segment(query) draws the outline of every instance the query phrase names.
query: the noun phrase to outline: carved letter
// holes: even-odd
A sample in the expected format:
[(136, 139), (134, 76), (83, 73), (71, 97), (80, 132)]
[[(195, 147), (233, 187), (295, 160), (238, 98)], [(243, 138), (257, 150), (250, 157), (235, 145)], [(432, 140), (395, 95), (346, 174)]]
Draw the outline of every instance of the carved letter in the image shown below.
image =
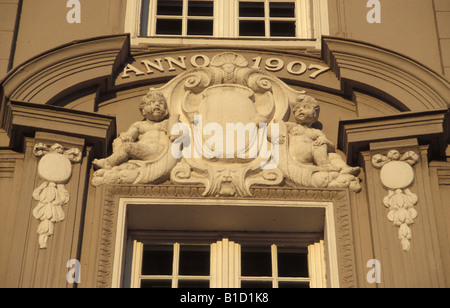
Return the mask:
[(167, 57), (164, 59), (168, 62), (169, 66), (169, 71), (174, 71), (177, 69), (172, 65), (175, 65), (183, 69), (184, 70), (186, 70), (186, 65), (185, 61), (186, 57), (184, 56), (177, 57), (181, 60), (179, 61), (178, 61), (171, 57)]
[(137, 75), (136, 76), (144, 75), (146, 74), (130, 64), (128, 64), (124, 70), (122, 76), (122, 78), (129, 78), (130, 76), (129, 77), (128, 73), (133, 72)]
[(160, 72), (164, 72), (164, 68), (162, 64), (162, 59), (155, 59), (155, 61), (159, 64), (152, 63), (151, 61), (147, 60), (142, 60), (141, 63), (144, 64), (147, 70), (147, 74), (151, 74), (155, 72), (153, 71), (152, 71), (150, 67), (151, 67), (160, 71)]
[[(201, 55), (194, 55), (191, 59), (191, 63), (193, 67), (208, 67), (210, 63), (210, 59), (207, 56), (203, 55), (199, 54)], [(203, 64), (198, 64), (197, 60), (198, 58), (202, 58), (203, 60)]]

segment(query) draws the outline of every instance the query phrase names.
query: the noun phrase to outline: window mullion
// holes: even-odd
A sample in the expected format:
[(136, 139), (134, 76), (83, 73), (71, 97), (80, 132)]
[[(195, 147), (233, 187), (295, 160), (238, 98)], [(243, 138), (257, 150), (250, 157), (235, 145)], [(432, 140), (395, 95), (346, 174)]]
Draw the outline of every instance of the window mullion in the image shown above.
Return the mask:
[(183, 0), (182, 17), (182, 36), (187, 36), (188, 31), (187, 27), (188, 23), (188, 0)]
[(140, 288), (140, 281), (142, 269), (143, 251), (143, 243), (134, 240), (133, 249), (132, 273), (131, 281), (130, 286), (132, 288)]
[(270, 28), (270, 2), (269, 0), (265, 0), (265, 36), (266, 38), (270, 38), (271, 37)]
[(180, 261), (180, 245), (179, 243), (175, 243), (174, 245), (173, 258), (173, 268), (172, 277), (173, 275), (172, 282), (172, 288), (178, 288), (179, 267)]
[(159, 0), (150, 0), (149, 10), (151, 11), (150, 15), (150, 19), (148, 23), (148, 28), (147, 33), (152, 36), (155, 36), (156, 34), (157, 14), (157, 1)]
[(274, 243), (271, 247), (272, 265), (272, 270), (273, 284), (273, 288), (277, 288), (279, 287), (278, 282), (278, 254), (277, 247)]

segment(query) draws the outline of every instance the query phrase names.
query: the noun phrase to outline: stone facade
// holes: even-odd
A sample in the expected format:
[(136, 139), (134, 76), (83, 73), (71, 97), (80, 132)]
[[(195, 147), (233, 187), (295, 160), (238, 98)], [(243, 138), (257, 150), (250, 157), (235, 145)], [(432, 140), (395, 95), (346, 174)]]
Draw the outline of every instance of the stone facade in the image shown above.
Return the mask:
[[(126, 25), (126, 1), (100, 1), (84, 4), (81, 24), (62, 24), (61, 30), (66, 36), (57, 35), (30, 48), (30, 43), (40, 37), (32, 34), (30, 13), (35, 10), (45, 16), (45, 9), (25, 0), (7, 6), (14, 12), (21, 10), (15, 34), (13, 58), (8, 58), (11, 68), (2, 81), (0, 119), (0, 191), (4, 197), (0, 203), (0, 287), (75, 287), (67, 278), (68, 260), (79, 260), (82, 280), (76, 287), (119, 287), (125, 285), (126, 230), (149, 228), (152, 214), (172, 231), (178, 228), (168, 215), (186, 215), (185, 227), (192, 231), (215, 231), (225, 228), (263, 232), (287, 230), (308, 234), (317, 228), (299, 217), (315, 210), (326, 213), (318, 225), (326, 247), (327, 287), (448, 287), (450, 282), (450, 222), (449, 197), (450, 92), (445, 56), (436, 62), (431, 57), (445, 49), (445, 4), (438, 0), (435, 6), (422, 4), (404, 14), (425, 16), (422, 33), (439, 33), (439, 43), (427, 37), (425, 50), (409, 47), (424, 43), (407, 34), (405, 46), (380, 34), (398, 26), (401, 1), (390, 1), (380, 24), (368, 25), (365, 17), (366, 7), (360, 8), (355, 1), (327, 1), (331, 35), (320, 38), (321, 50), (303, 48), (301, 40), (282, 46), (255, 43), (247, 48), (231, 46), (227, 41), (202, 45), (185, 43), (134, 45), (135, 37), (122, 33)], [(210, 230), (211, 215), (226, 212), (252, 216), (256, 209), (280, 216), (280, 223), (262, 227), (250, 219), (247, 225), (232, 221), (221, 221), (217, 230)], [(381, 280), (374, 283), (368, 278), (370, 260), (379, 260)], [(179, 214), (165, 210), (164, 204), (180, 207)], [(59, 21), (44, 21), (42, 28), (58, 26)], [(68, 10), (57, 6), (51, 10), (55, 14)], [(289, 220), (283, 210), (299, 215)], [(143, 222), (124, 219), (142, 215)], [(90, 11), (100, 12), (94, 23)], [(400, 30), (395, 37), (404, 36)]]

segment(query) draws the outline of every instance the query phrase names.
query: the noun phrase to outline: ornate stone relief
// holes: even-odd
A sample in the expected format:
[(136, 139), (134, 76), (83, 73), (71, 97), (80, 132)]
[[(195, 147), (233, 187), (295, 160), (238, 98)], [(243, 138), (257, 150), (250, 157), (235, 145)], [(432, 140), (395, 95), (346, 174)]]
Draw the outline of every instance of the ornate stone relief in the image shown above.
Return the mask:
[(390, 150), (386, 156), (379, 154), (372, 156), (372, 162), (373, 166), (381, 170), (380, 177), (382, 184), (389, 190), (389, 194), (383, 200), (384, 205), (389, 209), (388, 218), (398, 229), (398, 237), (401, 242), (403, 251), (409, 251), (412, 238), (412, 234), (410, 226), (414, 223), (414, 219), (417, 218), (417, 212), (414, 208), (418, 201), (418, 197), (407, 188), (414, 182), (414, 172), (412, 166), (419, 162), (419, 157), (414, 151), (409, 151), (403, 154), (396, 150)]
[[(161, 88), (149, 90), (148, 94), (142, 99), (141, 112), (145, 119), (135, 123), (114, 142), (113, 153), (110, 157), (92, 162), (98, 169), (94, 174), (92, 184), (96, 186), (104, 184), (157, 184), (169, 179), (176, 184), (200, 184), (205, 186), (204, 196), (251, 197), (251, 185), (279, 186), (286, 181), (294, 186), (320, 188), (349, 188), (355, 192), (361, 189), (358, 177), (360, 169), (348, 166), (335, 151), (335, 147), (321, 131), (311, 127), (318, 120), (320, 108), (315, 99), (301, 91), (296, 91), (269, 73), (249, 67), (248, 60), (237, 54), (228, 52), (217, 55), (205, 66), (182, 73)], [(292, 109), (297, 123), (286, 122)]]
[(33, 209), (33, 216), (40, 221), (37, 232), (39, 235), (39, 244), (41, 249), (47, 248), (48, 237), (54, 234), (54, 224), (65, 220), (65, 214), (62, 207), (69, 202), (70, 197), (68, 192), (65, 188), (65, 184), (69, 181), (72, 175), (72, 163), (79, 163), (82, 157), (81, 152), (78, 148), (66, 149), (58, 143), (51, 146), (41, 143), (35, 145), (33, 153), (35, 157), (40, 158), (38, 166), (38, 174), (44, 181), (33, 193), (33, 198), (40, 203)]

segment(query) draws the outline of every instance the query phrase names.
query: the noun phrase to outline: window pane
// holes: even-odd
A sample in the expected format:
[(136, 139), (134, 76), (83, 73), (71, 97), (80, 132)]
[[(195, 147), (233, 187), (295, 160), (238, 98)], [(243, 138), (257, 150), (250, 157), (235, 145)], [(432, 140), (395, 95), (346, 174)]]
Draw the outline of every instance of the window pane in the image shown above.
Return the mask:
[(148, 36), (148, 32), (149, 14), (149, 10), (150, 0), (143, 0), (142, 3), (141, 23), (140, 24), (140, 36)]
[(178, 19), (158, 19), (157, 21), (156, 30), (156, 34), (169, 35), (181, 35), (182, 33), (182, 20)]
[(278, 282), (279, 288), (310, 288), (310, 286), (309, 282)]
[(213, 2), (214, 1), (189, 1), (188, 8), (188, 16), (213, 16), (214, 9)]
[(142, 274), (145, 275), (172, 275), (173, 257), (173, 245), (165, 245), (155, 246), (145, 245), (143, 253)]
[(211, 20), (188, 20), (188, 27), (187, 34), (190, 35), (206, 35), (210, 36), (213, 35), (213, 21)]
[(199, 281), (183, 280), (179, 280), (178, 283), (178, 288), (209, 288), (210, 286), (210, 282), (205, 280), (206, 281)]
[(198, 246), (182, 245), (180, 248), (180, 254), (179, 275), (186, 275), (209, 276), (210, 274), (210, 246)]
[(265, 36), (265, 22), (263, 21), (240, 21), (239, 26), (239, 35), (242, 36)]
[(142, 280), (141, 283), (141, 288), (171, 288), (172, 286), (172, 281), (170, 280)]
[(295, 3), (291, 2), (271, 2), (270, 5), (270, 17), (295, 17)]
[(250, 2), (240, 1), (239, 4), (239, 17), (264, 17), (265, 15), (264, 2)]
[(307, 252), (300, 248), (278, 247), (278, 273), (279, 277), (309, 277), (308, 268), (308, 263)]
[(281, 21), (271, 21), (270, 24), (270, 35), (273, 37), (295, 37), (295, 22), (293, 21), (287, 21), (289, 22)]
[(271, 281), (241, 281), (241, 288), (272, 288), (273, 286)]
[(157, 9), (157, 15), (181, 16), (183, 11), (183, 1), (181, 0), (158, 0)]
[(256, 276), (272, 276), (272, 272), (271, 247), (247, 247), (243, 246), (241, 249), (241, 275), (249, 277)]

